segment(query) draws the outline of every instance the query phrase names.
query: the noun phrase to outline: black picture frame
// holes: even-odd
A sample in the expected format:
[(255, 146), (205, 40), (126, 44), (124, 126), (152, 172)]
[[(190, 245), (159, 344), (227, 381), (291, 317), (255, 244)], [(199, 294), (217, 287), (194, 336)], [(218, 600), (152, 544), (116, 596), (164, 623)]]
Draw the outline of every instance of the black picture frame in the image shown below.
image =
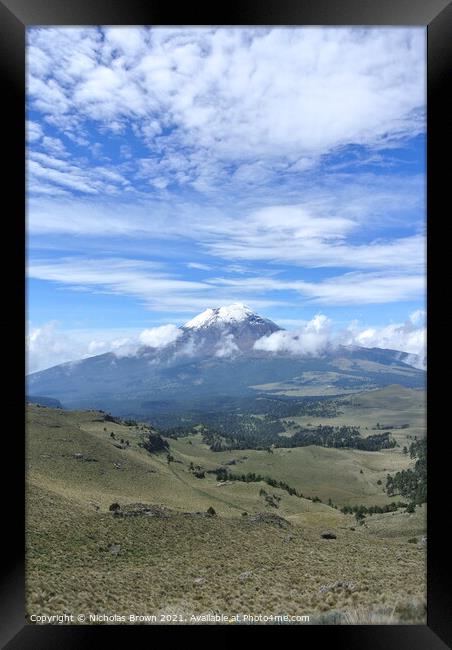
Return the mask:
[[(452, 584), (450, 578), (451, 557), (447, 526), (447, 477), (450, 471), (447, 426), (432, 429), (434, 414), (446, 410), (447, 399), (433, 379), (438, 357), (444, 363), (442, 341), (446, 342), (447, 320), (433, 316), (434, 286), (448, 292), (443, 273), (434, 266), (447, 258), (447, 238), (441, 237), (449, 203), (450, 163), (440, 153), (450, 152), (452, 107), (446, 92), (452, 66), (452, 2), (446, 0), (288, 0), (230, 3), (203, 8), (187, 4), (176, 8), (164, 2), (145, 3), (137, 0), (0, 0), (0, 63), (3, 83), (4, 135), (10, 142), (4, 150), (3, 199), (8, 198), (9, 207), (2, 224), (4, 246), (13, 261), (8, 263), (3, 276), (8, 316), (2, 319), (4, 342), (16, 337), (17, 346), (5, 345), (12, 358), (7, 366), (8, 379), (4, 400), (12, 420), (7, 451), (1, 474), (7, 481), (3, 494), (3, 522), (8, 521), (1, 538), (4, 546), (0, 590), (0, 644), (10, 650), (90, 647), (104, 640), (104, 634), (114, 634), (114, 640), (137, 644), (139, 635), (145, 635), (146, 643), (156, 641), (157, 629), (144, 626), (81, 627), (25, 625), (24, 600), (25, 555), (24, 548), (24, 457), (23, 414), (25, 353), (23, 348), (25, 301), (24, 277), (25, 247), (24, 155), (25, 145), (25, 29), (31, 25), (345, 25), (421, 25), (427, 28), (428, 74), (427, 204), (428, 224), (428, 341), (429, 361), (428, 384), (429, 469), (428, 546), (428, 620), (426, 626), (298, 626), (289, 628), (304, 642), (324, 643), (327, 634), (334, 644), (348, 649), (385, 648), (435, 650), (452, 646)], [(276, 626), (261, 626), (266, 631), (281, 632), (283, 628)], [(17, 320), (16, 326), (8, 313), (11, 307)], [(177, 627), (164, 629), (166, 639)], [(218, 626), (205, 626), (202, 630), (218, 631)], [(199, 627), (191, 629), (199, 636)], [(442, 242), (444, 253), (438, 252)]]

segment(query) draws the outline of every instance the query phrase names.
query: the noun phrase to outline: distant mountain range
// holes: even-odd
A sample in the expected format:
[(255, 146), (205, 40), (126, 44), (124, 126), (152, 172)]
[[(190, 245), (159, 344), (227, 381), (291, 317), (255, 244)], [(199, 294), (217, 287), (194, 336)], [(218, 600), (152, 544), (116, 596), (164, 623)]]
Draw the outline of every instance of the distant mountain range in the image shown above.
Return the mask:
[(393, 350), (344, 346), (327, 346), (315, 356), (305, 353), (302, 348), (298, 353), (268, 351), (255, 343), (284, 330), (272, 321), (260, 316), (244, 305), (235, 304), (206, 310), (179, 328), (175, 340), (161, 347), (142, 346), (132, 354), (107, 353), (82, 360), (65, 363), (27, 376), (27, 394), (31, 402), (34, 394), (57, 399), (67, 408), (99, 408), (117, 413), (142, 415), (151, 409), (163, 404), (168, 408), (179, 408), (189, 403), (206, 408), (219, 398), (255, 396), (261, 392), (297, 396), (332, 395), (395, 384), (416, 388), (425, 386), (425, 372), (411, 366), (412, 355)]

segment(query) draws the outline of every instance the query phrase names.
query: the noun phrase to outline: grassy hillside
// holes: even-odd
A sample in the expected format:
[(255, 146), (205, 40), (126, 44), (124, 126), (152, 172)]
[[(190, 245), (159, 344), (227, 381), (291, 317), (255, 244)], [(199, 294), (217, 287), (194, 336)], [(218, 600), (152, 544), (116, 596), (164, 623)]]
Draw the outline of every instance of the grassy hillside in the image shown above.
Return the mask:
[[(313, 446), (288, 449), (275, 449), (271, 455), (264, 451), (250, 450), (212, 453), (206, 445), (202, 444), (200, 435), (173, 441), (171, 446), (188, 462), (196, 460), (209, 469), (235, 459), (236, 465), (229, 467), (230, 471), (241, 474), (251, 472), (259, 473), (286, 482), (308, 497), (318, 497), (326, 503), (330, 497), (335, 505), (372, 504), (382, 505), (394, 501), (383, 492), (386, 475), (407, 468), (413, 464), (409, 457), (396, 450), (387, 450), (379, 452), (369, 452), (352, 449), (338, 449)], [(221, 489), (226, 493), (236, 488), (234, 483)]]
[(392, 453), (402, 453), (403, 446), (409, 446), (415, 436), (419, 438), (426, 435), (426, 397), (425, 390), (408, 388), (398, 385), (391, 385), (383, 388), (361, 392), (339, 398), (338, 403), (340, 413), (334, 417), (314, 416), (310, 415), (290, 418), (296, 423), (304, 426), (310, 424), (316, 426), (320, 424), (327, 424), (335, 426), (348, 425), (359, 426), (362, 437), (377, 433), (376, 425), (388, 426), (392, 436), (400, 445)]
[[(369, 517), (359, 526), (354, 518), (326, 505), (329, 497), (336, 503), (383, 503), (388, 500), (376, 478), (409, 465), (411, 461), (393, 450), (373, 452), (316, 448), (280, 449), (271, 454), (261, 451), (211, 452), (198, 435), (168, 441), (173, 461), (168, 464), (166, 453), (150, 454), (139, 445), (147, 431), (139, 427), (104, 421), (104, 413), (93, 411), (67, 411), (31, 405), (27, 410), (27, 614), (128, 614), (157, 615), (177, 615), (177, 622), (193, 622), (190, 617), (211, 612), (232, 613), (310, 615), (312, 622), (347, 622), (352, 616), (373, 616), (384, 622), (424, 622), (425, 545), (420, 543), (426, 527), (423, 508), (410, 515), (401, 511)], [(190, 469), (190, 463), (207, 471), (232, 460), (237, 463), (226, 467), (235, 473), (254, 471), (300, 487), (306, 497), (319, 496), (326, 503), (317, 503), (259, 483), (218, 482), (214, 473), (198, 479)], [(321, 534), (327, 530), (334, 531), (336, 539), (322, 539)], [(108, 508), (116, 501), (121, 508), (116, 515)], [(277, 507), (270, 505), (262, 493), (263, 489)], [(215, 516), (205, 513), (212, 506)]]

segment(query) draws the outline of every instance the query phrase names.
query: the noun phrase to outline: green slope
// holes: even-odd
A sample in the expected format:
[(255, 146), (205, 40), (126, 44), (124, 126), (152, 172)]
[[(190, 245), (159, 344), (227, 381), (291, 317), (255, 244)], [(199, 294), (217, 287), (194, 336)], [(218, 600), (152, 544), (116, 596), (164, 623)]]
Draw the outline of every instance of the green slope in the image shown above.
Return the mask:
[[(175, 461), (168, 465), (165, 454), (150, 454), (138, 445), (144, 432), (140, 428), (105, 422), (101, 412), (75, 412), (29, 406), (27, 416), (27, 615), (72, 613), (176, 615), (190, 622), (190, 615), (216, 611), (226, 614), (237, 613), (311, 615), (312, 622), (340, 618), (361, 608), (368, 612), (396, 611), (397, 620), (423, 622), (425, 545), (408, 543), (408, 537), (423, 535), (425, 513), (418, 510), (412, 517), (401, 512), (369, 518), (361, 527), (352, 518), (325, 504), (298, 498), (260, 483), (237, 482), (220, 485), (212, 474), (197, 480), (189, 470), (190, 461), (209, 470), (235, 454), (210, 452), (197, 436), (168, 442)], [(306, 494), (334, 492), (346, 494), (346, 476), (350, 478), (364, 466), (371, 473), (369, 453), (311, 448), (270, 455), (265, 452), (237, 452), (250, 458), (230, 468), (234, 472), (254, 470), (306, 486)], [(163, 507), (164, 518), (149, 515), (115, 516), (108, 507), (117, 501), (124, 512), (138, 511), (137, 503)], [(278, 508), (269, 507), (259, 492), (262, 487), (281, 498)], [(369, 489), (364, 481), (353, 488), (355, 497), (372, 496), (373, 482)], [(321, 539), (324, 529), (334, 529), (337, 539)], [(114, 446), (120, 438), (130, 441), (130, 447), (122, 450)], [(334, 461), (341, 469), (329, 476), (321, 468), (332, 467)], [(211, 506), (217, 511), (215, 517), (202, 515)]]

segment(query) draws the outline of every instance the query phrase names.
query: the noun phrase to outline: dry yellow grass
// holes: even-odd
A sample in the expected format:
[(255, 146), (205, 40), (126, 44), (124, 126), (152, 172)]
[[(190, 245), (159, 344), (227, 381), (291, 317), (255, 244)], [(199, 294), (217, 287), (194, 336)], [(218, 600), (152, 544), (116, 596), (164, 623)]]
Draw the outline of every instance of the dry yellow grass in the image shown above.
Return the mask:
[[(174, 623), (192, 622), (190, 616), (216, 612), (225, 614), (304, 615), (325, 623), (337, 611), (341, 623), (355, 612), (393, 612), (396, 617), (410, 610), (407, 622), (423, 622), (420, 610), (410, 609), (409, 603), (425, 600), (425, 546), (408, 543), (413, 530), (422, 531), (422, 515), (409, 519), (398, 513), (391, 517), (369, 518), (364, 526), (355, 526), (353, 519), (326, 505), (291, 497), (282, 491), (280, 509), (267, 508), (259, 492), (261, 484), (236, 483), (219, 487), (212, 476), (200, 481), (188, 472), (189, 457), (182, 440), (169, 443), (176, 459), (182, 462), (167, 464), (165, 455), (151, 456), (137, 445), (141, 431), (97, 421), (99, 414), (32, 408), (29, 412), (27, 440), (27, 614), (52, 615), (65, 613), (83, 614), (175, 616)], [(162, 504), (171, 509), (166, 519), (148, 516), (116, 517), (107, 509), (116, 500), (124, 508), (133, 503)], [(108, 435), (111, 430), (132, 443), (129, 450), (116, 449)], [(257, 521), (252, 515), (263, 511), (284, 517), (287, 523)], [(330, 540), (319, 537), (323, 529), (332, 527), (338, 538)], [(193, 514), (197, 510), (205, 512), (212, 504), (218, 516), (209, 517)], [(208, 456), (204, 450), (199, 462), (207, 467)], [(77, 453), (93, 460), (76, 459)], [(125, 468), (114, 468), (119, 461)]]

